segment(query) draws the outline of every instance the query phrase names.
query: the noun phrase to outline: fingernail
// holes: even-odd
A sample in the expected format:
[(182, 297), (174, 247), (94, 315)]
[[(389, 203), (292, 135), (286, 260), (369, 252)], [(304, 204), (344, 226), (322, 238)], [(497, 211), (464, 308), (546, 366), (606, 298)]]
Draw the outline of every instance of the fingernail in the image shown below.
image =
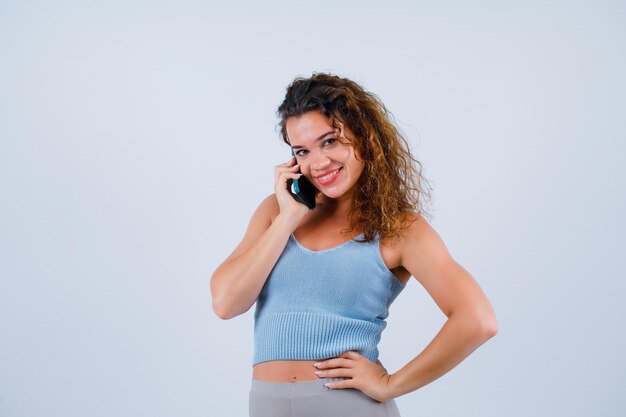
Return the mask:
[(322, 364), (319, 362), (318, 363), (314, 363), (314, 366), (318, 367)]

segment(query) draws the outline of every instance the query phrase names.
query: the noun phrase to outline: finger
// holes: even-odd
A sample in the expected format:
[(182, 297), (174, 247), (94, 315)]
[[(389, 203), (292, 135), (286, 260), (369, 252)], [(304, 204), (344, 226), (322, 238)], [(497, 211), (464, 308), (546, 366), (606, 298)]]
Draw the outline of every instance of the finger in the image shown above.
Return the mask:
[(301, 173), (288, 170), (284, 170), (276, 173), (276, 178), (287, 177), (292, 177), (295, 175), (299, 175), (297, 176), (304, 175)]
[(352, 388), (356, 388), (353, 383), (353, 379), (348, 379), (340, 381), (335, 381), (327, 383), (324, 385), (331, 389), (339, 389)]
[(291, 172), (295, 169), (299, 169), (301, 165), (297, 164), (296, 165), (290, 166), (279, 166), (275, 167), (275, 173), (278, 174), (282, 172)]
[(335, 359), (330, 359), (320, 363), (320, 365), (316, 368), (321, 369), (336, 368), (343, 367), (345, 368), (350, 367), (351, 363), (350, 360), (343, 358), (333, 358)]
[(294, 162), (295, 160), (296, 159), (292, 157), (286, 162), (277, 165), (274, 167), (278, 168), (286, 166), (288, 166)]
[(294, 180), (299, 178), (303, 175), (302, 174), (295, 172), (290, 172), (292, 173), (287, 172), (287, 173), (278, 174), (276, 178), (275, 184), (280, 188), (284, 188), (286, 189), (289, 178), (290, 179)]
[(322, 370), (315, 371), (315, 374), (322, 378), (346, 377), (352, 378), (354, 375), (352, 369), (348, 368), (336, 368), (332, 369)]
[(290, 168), (289, 164), (281, 164), (276, 166), (275, 167), (275, 171), (279, 171), (286, 170)]
[(302, 175), (303, 174), (295, 173), (285, 173), (280, 176), (278, 180), (279, 188), (281, 189), (285, 188), (286, 189), (288, 179), (299, 179)]

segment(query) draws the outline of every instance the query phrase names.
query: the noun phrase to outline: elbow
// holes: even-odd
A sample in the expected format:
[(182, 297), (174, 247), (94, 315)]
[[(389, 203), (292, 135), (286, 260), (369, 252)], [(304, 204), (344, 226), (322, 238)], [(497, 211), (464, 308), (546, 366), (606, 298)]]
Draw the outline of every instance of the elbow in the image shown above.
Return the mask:
[(224, 320), (228, 320), (234, 317), (232, 316), (227, 314), (216, 312), (216, 314), (220, 319)]
[(235, 317), (231, 314), (225, 309), (217, 304), (218, 303), (212, 302), (212, 307), (214, 312), (220, 319), (224, 320), (228, 320)]
[(214, 312), (220, 319), (224, 320), (228, 320), (236, 317), (246, 312), (247, 310), (243, 311), (239, 310), (239, 306), (230, 305), (225, 302), (220, 301), (214, 298), (212, 303), (212, 307)]
[(228, 301), (224, 296), (225, 295), (224, 291), (218, 291), (218, 289), (212, 285), (211, 289), (212, 299), (212, 307), (213, 311), (220, 319), (224, 320), (228, 320), (236, 316), (238, 314), (233, 314), (233, 309)]
[(251, 306), (237, 301), (237, 299), (242, 298), (238, 296), (233, 296), (234, 289), (228, 289), (220, 288), (212, 282), (211, 288), (212, 300), (212, 308), (215, 314), (222, 320), (228, 320), (243, 314), (248, 311)]
[(223, 320), (227, 320), (231, 319), (237, 315), (233, 313), (231, 306), (229, 306), (227, 301), (224, 296), (225, 296), (225, 290), (221, 288), (217, 283), (215, 279), (215, 275), (214, 273), (212, 278), (211, 276), (211, 304), (214, 312), (216, 316)]
[(216, 293), (216, 289), (212, 288), (212, 308), (214, 312), (219, 318), (223, 320), (227, 320), (233, 317), (233, 316), (224, 305), (224, 303), (221, 299)]
[(499, 326), (493, 312), (475, 311), (463, 316), (468, 329), (471, 329), (471, 332), (474, 338), (482, 344), (497, 334)]
[(496, 335), (499, 329), (499, 326), (495, 317), (491, 317), (491, 318), (483, 320), (481, 323), (481, 332), (485, 340), (489, 340), (491, 338)]

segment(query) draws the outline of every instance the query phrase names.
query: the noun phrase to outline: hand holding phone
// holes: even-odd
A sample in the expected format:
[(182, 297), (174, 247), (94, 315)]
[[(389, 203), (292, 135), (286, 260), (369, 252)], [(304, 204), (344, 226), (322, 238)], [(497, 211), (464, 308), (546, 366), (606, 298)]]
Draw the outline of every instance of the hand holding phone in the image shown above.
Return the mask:
[[(311, 210), (315, 209), (316, 205), (316, 196), (317, 190), (303, 174), (300, 178), (291, 180), (288, 181), (288, 190), (295, 200), (307, 206)], [(294, 159), (295, 159), (295, 155), (292, 148), (291, 152)], [(297, 172), (300, 172), (299, 168)]]

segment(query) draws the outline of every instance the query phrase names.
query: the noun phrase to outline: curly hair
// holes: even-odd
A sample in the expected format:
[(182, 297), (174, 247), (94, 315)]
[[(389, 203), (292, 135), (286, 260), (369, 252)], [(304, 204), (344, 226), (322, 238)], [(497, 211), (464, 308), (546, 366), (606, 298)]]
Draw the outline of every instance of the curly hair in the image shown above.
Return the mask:
[(417, 217), (410, 212), (416, 212), (429, 218), (424, 202), (431, 199), (429, 182), (422, 176), (422, 164), (412, 156), (407, 141), (399, 128), (392, 121), (393, 117), (378, 97), (349, 79), (326, 73), (314, 72), (310, 78), (298, 77), (288, 86), (284, 100), (277, 110), (280, 132), (283, 141), (290, 145), (286, 127), (286, 120), (313, 111), (319, 111), (329, 118), (335, 128), (341, 129), (341, 125), (347, 126), (356, 137), (351, 141), (338, 137), (339, 142), (355, 147), (364, 162), (364, 169), (359, 179), (352, 210), (349, 215), (349, 228), (344, 231), (362, 230), (366, 238), (360, 242), (373, 240), (375, 234), (380, 234), (381, 239), (398, 238), (400, 230), (407, 228)]

